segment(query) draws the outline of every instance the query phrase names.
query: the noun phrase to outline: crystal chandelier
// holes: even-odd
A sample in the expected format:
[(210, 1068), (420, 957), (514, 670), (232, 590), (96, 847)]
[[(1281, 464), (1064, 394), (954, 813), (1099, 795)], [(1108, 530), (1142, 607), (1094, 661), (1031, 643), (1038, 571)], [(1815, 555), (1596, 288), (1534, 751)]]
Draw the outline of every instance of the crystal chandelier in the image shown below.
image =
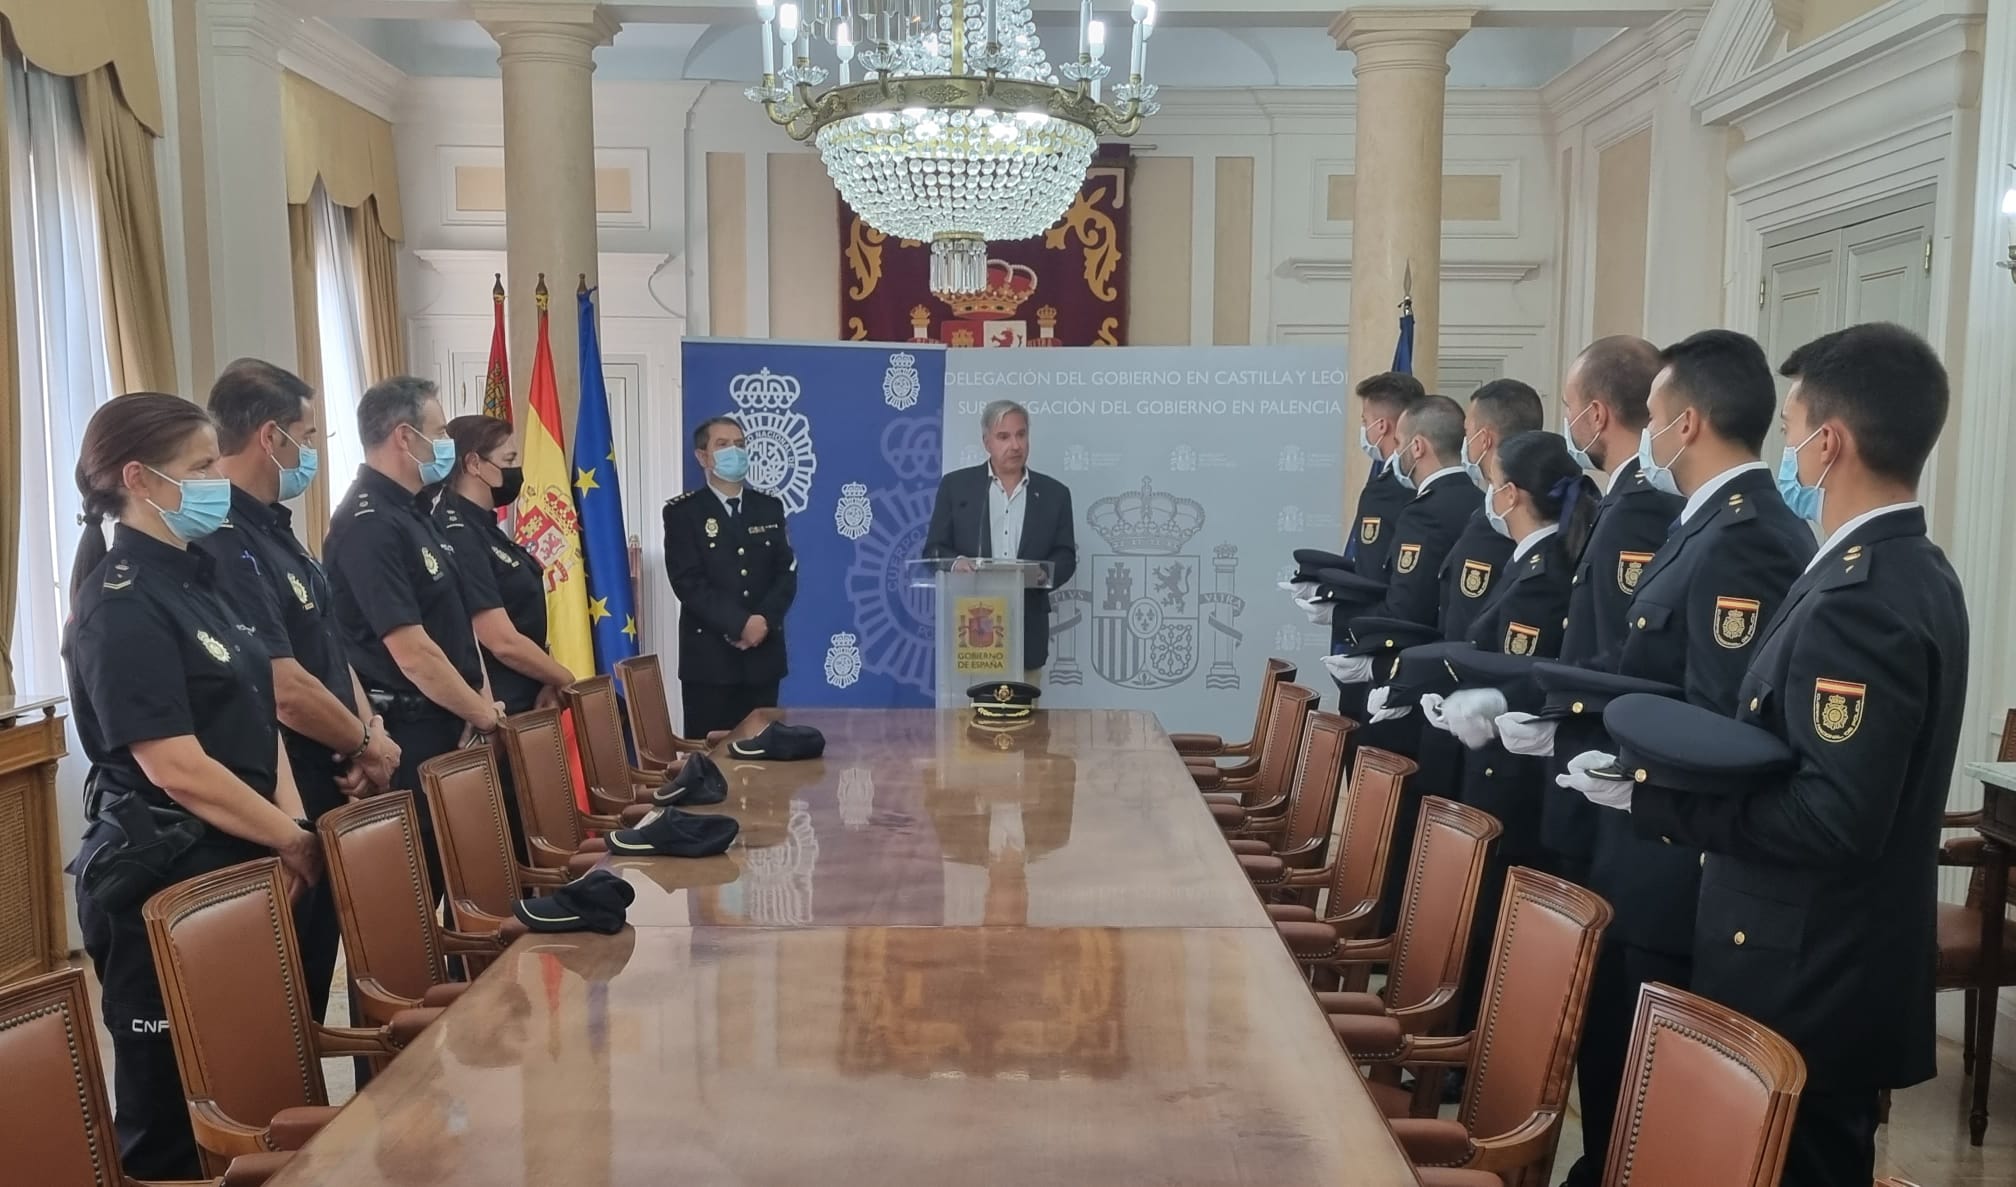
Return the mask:
[[(843, 198), (871, 227), (885, 234), (932, 244), (931, 289), (940, 295), (977, 293), (986, 287), (988, 241), (1022, 240), (1043, 233), (1063, 216), (1081, 186), (1100, 135), (1131, 137), (1158, 108), (1155, 86), (1145, 82), (1146, 48), (1155, 27), (1153, 0), (1135, 0), (1129, 76), (1105, 100), (1105, 25), (1092, 19), (1091, 0), (1080, 0), (1077, 57), (1052, 70), (1035, 32), (1029, 0), (807, 0), (807, 5), (756, 0), (763, 27), (763, 83), (744, 92), (796, 140), (814, 139)], [(830, 74), (812, 60), (815, 38), (830, 45), (838, 72), (836, 86), (816, 92)], [(865, 78), (852, 78), (857, 60)]]

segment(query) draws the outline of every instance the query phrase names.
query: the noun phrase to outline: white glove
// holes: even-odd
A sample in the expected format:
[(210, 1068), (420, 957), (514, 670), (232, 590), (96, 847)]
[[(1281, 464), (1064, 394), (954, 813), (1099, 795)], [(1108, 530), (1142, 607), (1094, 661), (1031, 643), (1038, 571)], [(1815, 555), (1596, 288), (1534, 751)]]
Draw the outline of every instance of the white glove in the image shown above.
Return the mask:
[(1402, 718), (1412, 713), (1412, 707), (1404, 705), (1389, 707), (1392, 690), (1390, 686), (1381, 686), (1376, 688), (1368, 695), (1367, 708), (1373, 723), (1382, 722)]
[(1312, 623), (1318, 625), (1327, 625), (1331, 623), (1335, 605), (1331, 603), (1320, 603), (1304, 597), (1298, 597), (1294, 600)]
[(1449, 727), (1444, 714), (1444, 698), (1439, 694), (1430, 693), (1422, 696), (1418, 702), (1429, 726), (1448, 733)]
[(1374, 657), (1368, 656), (1346, 656), (1338, 655), (1323, 657), (1323, 665), (1337, 681), (1344, 684), (1366, 683), (1373, 678)]
[(1494, 688), (1466, 688), (1449, 694), (1443, 707), (1449, 730), (1469, 749), (1480, 749), (1496, 739), (1494, 718), (1507, 709), (1507, 702), (1502, 692)]
[(1565, 788), (1579, 791), (1594, 804), (1615, 809), (1629, 811), (1632, 803), (1633, 785), (1631, 781), (1598, 778), (1591, 775), (1592, 770), (1613, 766), (1616, 760), (1614, 755), (1596, 751), (1586, 751), (1569, 760), (1567, 772), (1556, 777), (1557, 784)]
[(1277, 583), (1278, 588), (1289, 593), (1298, 600), (1313, 596), (1317, 588), (1317, 583), (1305, 581), (1301, 582), (1282, 581)]
[(1511, 712), (1498, 715), (1495, 724), (1501, 741), (1510, 754), (1531, 757), (1548, 757), (1554, 753), (1554, 739), (1559, 722), (1538, 720), (1531, 713)]

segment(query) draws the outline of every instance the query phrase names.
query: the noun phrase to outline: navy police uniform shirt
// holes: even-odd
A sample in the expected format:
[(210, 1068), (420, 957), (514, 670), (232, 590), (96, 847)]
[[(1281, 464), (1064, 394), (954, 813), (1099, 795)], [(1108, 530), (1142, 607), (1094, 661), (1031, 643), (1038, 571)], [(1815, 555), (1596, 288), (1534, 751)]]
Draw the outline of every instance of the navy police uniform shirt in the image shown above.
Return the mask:
[(399, 668), (383, 642), (386, 635), (402, 627), (420, 625), (472, 689), (482, 688), (483, 668), (453, 551), (431, 519), (419, 496), (366, 465), (334, 513), (324, 550), (335, 599), (336, 618), (349, 659), (367, 690), (417, 695), (418, 690)]
[[(705, 484), (666, 502), (663, 512), (666, 563), (671, 587), (680, 604), (680, 680), (718, 684), (765, 684), (782, 679), (787, 670), (783, 620), (797, 593), (796, 561), (788, 537), (784, 505), (778, 498), (744, 485), (738, 515), (731, 515), (718, 491)], [(762, 615), (770, 628), (760, 645), (743, 651), (733, 646), (750, 615)]]
[(1944, 553), (1927, 538), (1923, 508), (1906, 506), (1874, 515), (1841, 538), (1797, 582), (1751, 652), (1732, 714), (1781, 738), (1796, 755), (1797, 767), (1776, 785), (1744, 797), (1707, 797), (1640, 787), (1627, 817), (1642, 836), (1705, 848), (1694, 949), (1694, 989), (1776, 1030), (1799, 1048), (1813, 1081), (1835, 1092), (1902, 1088), (1934, 1076), (1938, 843), (1959, 738), (1968, 672), (1969, 630), (1962, 588)]
[[(1684, 688), (1687, 702), (1727, 715), (1735, 714), (1744, 673), (1755, 656), (1756, 640), (1767, 628), (1815, 550), (1812, 529), (1785, 505), (1771, 472), (1761, 466), (1735, 475), (1671, 535), (1642, 573), (1628, 610), (1625, 638), (1617, 656), (1616, 674), (1656, 680)], [(1634, 835), (1629, 814), (1608, 811), (1598, 814), (1589, 885), (1614, 905), (1611, 935), (1636, 946), (1684, 958), (1691, 948), (1701, 866), (1700, 852), (1685, 845)]]
[[(433, 511), (434, 520), (453, 550), (467, 608), (471, 615), (500, 607), (520, 634), (545, 648), (548, 629), (546, 594), (542, 565), (498, 525), (495, 510), (481, 506), (445, 488)], [(535, 679), (517, 671), (484, 649), (483, 656), (494, 696), (512, 715), (531, 709), (543, 686)]]
[(79, 738), (96, 775), (113, 789), (144, 795), (165, 807), (172, 801), (145, 776), (130, 749), (134, 743), (193, 735), (204, 751), (259, 794), (271, 799), (277, 783), (276, 723), (270, 658), (254, 626), (225, 600), (214, 582), (215, 568), (209, 555), (176, 547), (121, 524), (106, 558), (87, 577), (77, 595), (63, 650), (70, 677), (70, 695)]
[(1383, 572), (1390, 556), (1393, 538), (1391, 531), (1395, 518), (1413, 499), (1414, 493), (1401, 484), (1389, 460), (1374, 463), (1373, 473), (1362, 491), (1351, 524), (1351, 533), (1346, 542), (1346, 558), (1355, 572), (1370, 576)]

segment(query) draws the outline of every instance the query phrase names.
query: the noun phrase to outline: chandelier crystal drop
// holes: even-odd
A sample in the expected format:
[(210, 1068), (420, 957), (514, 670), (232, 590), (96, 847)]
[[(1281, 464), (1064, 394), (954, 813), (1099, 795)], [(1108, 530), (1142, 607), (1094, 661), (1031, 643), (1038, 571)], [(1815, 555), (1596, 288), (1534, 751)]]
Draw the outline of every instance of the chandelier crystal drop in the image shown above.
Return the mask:
[[(1077, 194), (1101, 136), (1131, 137), (1158, 108), (1155, 86), (1145, 82), (1146, 52), (1156, 24), (1153, 0), (1132, 3), (1133, 37), (1127, 79), (1105, 101), (1105, 25), (1092, 19), (1091, 0), (1080, 0), (1077, 56), (1053, 70), (1036, 33), (1029, 0), (808, 0), (805, 6), (756, 0), (763, 31), (763, 81), (744, 93), (795, 139), (813, 141), (843, 198), (875, 231), (932, 245), (931, 288), (940, 295), (969, 294), (986, 288), (987, 242), (1031, 238), (1056, 224)], [(815, 40), (830, 45), (838, 79), (830, 89), (817, 90), (832, 74), (812, 61)]]

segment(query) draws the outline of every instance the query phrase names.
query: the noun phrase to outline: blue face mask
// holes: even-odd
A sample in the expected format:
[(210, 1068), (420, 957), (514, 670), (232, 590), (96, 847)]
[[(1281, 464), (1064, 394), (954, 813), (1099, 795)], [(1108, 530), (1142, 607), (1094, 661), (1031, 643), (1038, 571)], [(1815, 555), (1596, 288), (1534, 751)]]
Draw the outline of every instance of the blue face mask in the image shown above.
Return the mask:
[(1825, 493), (1821, 486), (1831, 469), (1831, 462), (1812, 486), (1807, 486), (1800, 482), (1798, 475), (1798, 453), (1817, 436), (1820, 430), (1816, 428), (1811, 435), (1797, 446), (1785, 446), (1776, 479), (1777, 488), (1789, 508), (1803, 520), (1818, 525), (1821, 521)]
[(178, 487), (181, 496), (179, 508), (171, 510), (149, 501), (161, 515), (168, 529), (186, 543), (195, 541), (214, 533), (227, 519), (231, 501), (231, 484), (226, 478), (196, 478), (176, 480), (149, 466), (153, 473)]
[(283, 430), (278, 430), (283, 437), (296, 446), (299, 454), (298, 463), (292, 467), (282, 466), (273, 458), (279, 471), (279, 500), (286, 501), (297, 497), (308, 489), (319, 468), (319, 453), (314, 448), (301, 444)]
[(431, 447), (432, 455), (429, 460), (413, 459), (418, 463), (420, 481), (425, 487), (443, 483), (453, 470), (458, 449), (452, 438), (435, 439), (425, 439)]
[(1497, 494), (1504, 486), (1489, 488), (1484, 506), (1488, 522), (1497, 533), (1508, 539), (1513, 538), (1507, 519), (1495, 509)]
[(750, 467), (746, 448), (737, 446), (729, 446), (715, 450), (713, 456), (715, 476), (726, 482), (741, 482), (747, 477)]
[(1361, 451), (1372, 461), (1376, 463), (1385, 460), (1378, 447), (1371, 439), (1368, 426), (1361, 423), (1358, 438), (1358, 444)]
[(1469, 442), (1478, 434), (1472, 434), (1472, 437), (1464, 439), (1461, 449), (1461, 463), (1471, 481), (1481, 489), (1488, 489), (1488, 482), (1481, 469), (1481, 461), (1472, 455)]
[(1417, 490), (1417, 484), (1413, 474), (1413, 469), (1418, 469), (1418, 464), (1413, 465), (1410, 469), (1410, 460), (1403, 455), (1396, 455), (1396, 460), (1394, 466), (1395, 476), (1404, 490), (1412, 492)]
[(1565, 421), (1561, 429), (1561, 435), (1573, 460), (1584, 470), (1600, 469), (1585, 448), (1576, 443), (1573, 433), (1573, 427), (1596, 406), (1592, 402), (1573, 418)]
[(1638, 455), (1642, 473), (1649, 484), (1663, 493), (1677, 496), (1681, 493), (1671, 467), (1673, 462), (1677, 462), (1685, 447), (1666, 465), (1658, 465), (1653, 458), (1653, 442), (1679, 422), (1675, 419), (1657, 433), (1652, 432), (1649, 425), (1642, 431)]

